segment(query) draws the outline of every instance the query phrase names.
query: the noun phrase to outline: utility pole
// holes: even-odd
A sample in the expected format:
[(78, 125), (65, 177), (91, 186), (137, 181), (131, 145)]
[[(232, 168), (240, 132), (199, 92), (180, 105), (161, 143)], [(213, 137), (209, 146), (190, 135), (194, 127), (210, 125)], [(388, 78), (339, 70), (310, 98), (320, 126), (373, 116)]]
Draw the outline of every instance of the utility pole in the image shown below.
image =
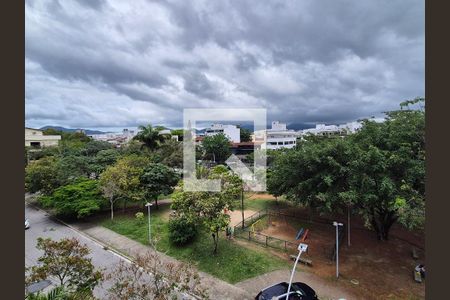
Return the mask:
[(336, 278), (340, 277), (339, 276), (339, 241), (339, 226), (343, 226), (343, 224), (335, 221), (332, 223), (334, 224), (332, 225), (336, 227)]
[(148, 208), (148, 231), (149, 245), (152, 246), (151, 233), (151, 225), (150, 212), (150, 208), (152, 205), (152, 204), (148, 202), (144, 205)]
[(244, 214), (244, 182), (242, 183), (241, 198), (241, 205), (242, 221), (242, 229), (244, 229), (244, 219), (245, 221)]

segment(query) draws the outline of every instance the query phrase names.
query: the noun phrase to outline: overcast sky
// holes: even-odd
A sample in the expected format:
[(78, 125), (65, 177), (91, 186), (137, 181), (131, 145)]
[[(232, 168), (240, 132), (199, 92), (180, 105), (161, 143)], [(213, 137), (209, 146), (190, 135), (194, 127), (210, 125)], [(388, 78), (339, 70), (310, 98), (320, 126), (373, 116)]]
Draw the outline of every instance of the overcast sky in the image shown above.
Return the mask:
[(278, 120), (290, 123), (340, 123), (374, 115), (378, 116), (384, 111), (397, 108), (400, 101), (424, 95), (424, 0), (350, 1), (323, 0), (275, 1), (183, 1), (121, 1), (82, 0), (76, 1), (27, 1), (25, 5), (26, 76), (25, 80), (26, 100), (26, 126), (57, 125), (74, 128), (122, 128), (151, 123), (177, 127), (182, 125), (182, 108), (268, 108), (268, 121)]

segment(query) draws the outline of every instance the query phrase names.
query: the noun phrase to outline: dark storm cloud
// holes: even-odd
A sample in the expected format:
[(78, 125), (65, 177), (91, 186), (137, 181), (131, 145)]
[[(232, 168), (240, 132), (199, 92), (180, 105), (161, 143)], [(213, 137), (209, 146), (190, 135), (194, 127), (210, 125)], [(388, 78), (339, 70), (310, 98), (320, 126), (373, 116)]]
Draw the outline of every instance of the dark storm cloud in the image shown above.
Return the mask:
[(379, 114), (384, 111), (397, 108), (400, 101), (424, 95), (424, 1), (336, 1), (330, 0), (312, 1), (169, 1), (35, 1), (26, 1), (26, 119), (29, 126), (39, 126), (51, 123), (74, 127), (132, 126), (147, 122), (180, 125), (183, 107), (267, 107), (269, 120), (276, 119), (290, 123), (339, 123)]

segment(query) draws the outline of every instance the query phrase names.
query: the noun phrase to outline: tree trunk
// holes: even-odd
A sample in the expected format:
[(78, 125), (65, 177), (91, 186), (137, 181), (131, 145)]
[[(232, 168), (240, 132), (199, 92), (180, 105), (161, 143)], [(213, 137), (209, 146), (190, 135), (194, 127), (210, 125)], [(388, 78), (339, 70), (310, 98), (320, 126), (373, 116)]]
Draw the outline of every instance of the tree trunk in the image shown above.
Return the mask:
[(159, 209), (158, 202), (158, 196), (156, 196), (154, 200), (155, 202), (156, 209)]
[(113, 209), (113, 201), (114, 200), (110, 199), (111, 214), (111, 219), (112, 221), (114, 216)]
[(212, 237), (214, 242), (214, 248), (213, 253), (214, 255), (217, 254), (218, 242), (218, 230), (216, 233), (212, 233)]
[(351, 226), (350, 221), (350, 212), (351, 208), (349, 205), (347, 208), (347, 231), (348, 229), (347, 239), (349, 248), (351, 246), (350, 227)]
[(388, 240), (389, 235), (389, 231), (397, 219), (398, 218), (395, 214), (394, 212), (389, 212), (383, 211), (380, 213), (375, 213), (375, 210), (372, 210), (371, 223), (371, 224), (374, 228), (376, 232), (378, 240), (382, 241), (383, 240)]

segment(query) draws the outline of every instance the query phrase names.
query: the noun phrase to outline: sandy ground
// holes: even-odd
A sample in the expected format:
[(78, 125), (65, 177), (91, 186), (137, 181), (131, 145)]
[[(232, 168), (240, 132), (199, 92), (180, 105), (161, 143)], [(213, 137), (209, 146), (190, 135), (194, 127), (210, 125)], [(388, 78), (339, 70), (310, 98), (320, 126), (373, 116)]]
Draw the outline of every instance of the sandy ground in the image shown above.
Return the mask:
[[(242, 214), (241, 210), (234, 210), (236, 211), (231, 211), (227, 213), (229, 214), (231, 219), (230, 224), (230, 226), (235, 226), (240, 222), (242, 221)], [(244, 218), (246, 218), (256, 213), (256, 211), (250, 210), (244, 210)]]

